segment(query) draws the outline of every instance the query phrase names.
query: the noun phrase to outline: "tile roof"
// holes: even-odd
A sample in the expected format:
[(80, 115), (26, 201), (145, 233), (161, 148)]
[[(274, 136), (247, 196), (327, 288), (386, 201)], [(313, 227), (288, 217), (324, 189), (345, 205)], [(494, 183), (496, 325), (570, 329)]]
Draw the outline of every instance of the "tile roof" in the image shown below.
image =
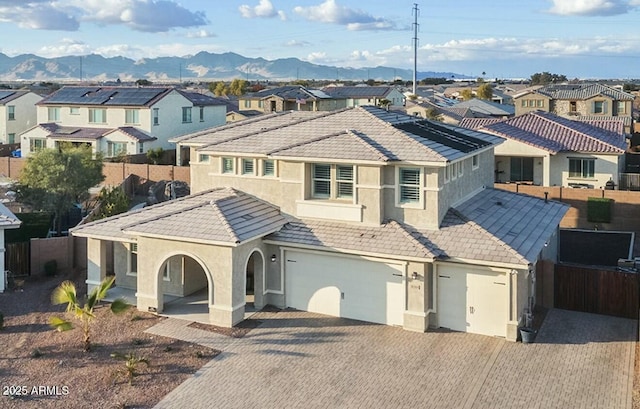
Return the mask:
[(76, 140), (80, 139), (87, 140), (97, 140), (113, 130), (109, 128), (74, 127), (70, 126), (61, 126), (55, 123), (43, 123), (38, 125), (41, 128), (49, 133), (46, 137), (50, 138), (72, 140)]
[(415, 230), (411, 233), (420, 241), (441, 251), (442, 258), (457, 258), (516, 264), (528, 264), (536, 261), (539, 254), (557, 228), (560, 221), (569, 208), (568, 204), (552, 201), (548, 201), (527, 195), (509, 192), (497, 189), (484, 189), (463, 203), (448, 210), (439, 230)]
[(73, 235), (103, 239), (127, 241), (137, 236), (171, 237), (178, 240), (205, 242), (222, 242), (235, 244), (268, 234), (282, 227), (286, 222), (278, 208), (245, 193), (229, 188), (218, 188), (119, 215), (78, 226), (72, 229)]
[(276, 88), (266, 89), (250, 94), (244, 96), (241, 98), (250, 99), (263, 99), (275, 96), (288, 100), (309, 99), (313, 100), (325, 98), (329, 98), (329, 96), (321, 92), (313, 92), (302, 86), (284, 86)]
[(335, 86), (333, 87), (326, 87), (321, 90), (334, 98), (383, 98), (385, 97), (396, 88), (389, 86)]
[(4, 205), (0, 203), (0, 229), (5, 228), (10, 228), (12, 229), (20, 227), (22, 223), (20, 219), (19, 219)]
[(478, 98), (473, 98), (469, 100), (457, 103), (454, 107), (461, 108), (468, 108), (476, 113), (493, 116), (513, 116), (515, 113), (515, 107), (511, 105), (500, 104), (492, 101), (483, 100)]
[(613, 132), (620, 133), (624, 133), (624, 126), (631, 126), (632, 120), (632, 116), (605, 116), (595, 115), (587, 116), (581, 115), (571, 118), (577, 121), (586, 122), (590, 124)]
[(118, 106), (149, 106), (171, 92), (175, 88), (165, 87), (103, 87), (69, 86), (65, 86), (38, 102), (38, 105), (63, 104), (65, 105)]
[(114, 132), (119, 131), (128, 136), (140, 142), (150, 141), (157, 140), (157, 138), (151, 135), (140, 129), (133, 127), (119, 127), (105, 134), (109, 134)]
[(598, 83), (583, 83), (579, 84), (555, 84), (544, 86), (533, 91), (534, 93), (538, 93), (549, 97), (553, 99), (566, 100), (584, 100), (589, 99), (595, 96), (602, 95), (617, 100), (632, 100), (635, 98), (632, 94)]
[(397, 257), (413, 257), (433, 260), (441, 254), (437, 250), (433, 251), (425, 244), (418, 241), (408, 232), (404, 226), (395, 221), (388, 221), (379, 226), (367, 226), (312, 220), (296, 220), (288, 223), (280, 230), (266, 237), (267, 240), (310, 246), (324, 247), (334, 249), (352, 251), (371, 254), (384, 254)]
[[(200, 146), (199, 152), (215, 152), (269, 155), (282, 149), (313, 142), (322, 137), (340, 134), (348, 130), (392, 160), (446, 162), (466, 156), (469, 150), (461, 150), (459, 141), (466, 138), (481, 141), (478, 145), (478, 149), (503, 142), (501, 138), (470, 130), (424, 120), (398, 112), (388, 111), (374, 106), (363, 106), (328, 112), (290, 112), (268, 115), (227, 125), (188, 135), (175, 141), (193, 146)], [(326, 138), (323, 143), (332, 153), (340, 149), (339, 138)], [(364, 150), (346, 159), (365, 160), (370, 159), (370, 153)]]
[(458, 125), (461, 127), (476, 130), (478, 130), (485, 126), (489, 125), (494, 123), (503, 121), (505, 119), (497, 118), (463, 118)]
[(486, 132), (541, 148), (555, 154), (559, 152), (581, 152), (623, 154), (626, 149), (627, 143), (623, 134), (612, 132), (589, 124), (585, 122), (574, 121), (547, 112), (535, 111), (509, 119), (482, 126), (479, 131)]

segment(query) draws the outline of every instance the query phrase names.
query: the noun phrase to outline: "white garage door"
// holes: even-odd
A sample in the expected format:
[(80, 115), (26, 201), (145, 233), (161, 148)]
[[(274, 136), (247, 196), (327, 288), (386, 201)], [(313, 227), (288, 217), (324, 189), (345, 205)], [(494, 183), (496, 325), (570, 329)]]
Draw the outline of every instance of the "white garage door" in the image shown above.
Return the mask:
[(403, 325), (404, 302), (403, 265), (391, 264), (356, 258), (342, 257), (295, 251), (285, 251), (285, 260), (286, 302), (288, 306), (296, 309), (329, 315), (391, 325)]
[(508, 319), (508, 303), (509, 297), (506, 274), (493, 272), (488, 270), (484, 271), (467, 269), (461, 266), (453, 266), (439, 265), (437, 272), (438, 276), (437, 281), (438, 288), (437, 313), (439, 326), (454, 330), (493, 336), (506, 336), (506, 327)]

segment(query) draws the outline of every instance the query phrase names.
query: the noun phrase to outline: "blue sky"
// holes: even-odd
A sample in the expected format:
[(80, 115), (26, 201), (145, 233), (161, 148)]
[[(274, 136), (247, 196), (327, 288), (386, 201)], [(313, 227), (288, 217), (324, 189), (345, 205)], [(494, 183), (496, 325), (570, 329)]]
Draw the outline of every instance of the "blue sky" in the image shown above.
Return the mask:
[(412, 30), (414, 2), (419, 6), (419, 33), (418, 70), (423, 71), (450, 71), (468, 75), (504, 78), (527, 77), (536, 72), (548, 71), (572, 78), (640, 78), (640, 0), (431, 0), (427, 1), (383, 0), (179, 0), (0, 0), (0, 51), (10, 56), (27, 53), (48, 57), (96, 53), (107, 57), (123, 56), (135, 59), (163, 56), (182, 56), (203, 51), (218, 53), (231, 51), (245, 56), (269, 59), (293, 57), (314, 63), (347, 67), (373, 67), (381, 65), (409, 69), (413, 67)]

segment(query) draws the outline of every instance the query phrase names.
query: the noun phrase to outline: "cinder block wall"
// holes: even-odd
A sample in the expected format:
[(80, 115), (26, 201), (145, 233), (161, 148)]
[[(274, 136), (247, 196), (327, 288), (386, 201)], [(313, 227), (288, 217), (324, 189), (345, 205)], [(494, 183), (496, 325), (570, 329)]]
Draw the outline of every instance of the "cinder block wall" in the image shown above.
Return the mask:
[(31, 275), (44, 275), (44, 264), (51, 260), (57, 261), (57, 272), (69, 272), (73, 267), (73, 237), (54, 237), (56, 238), (36, 239), (30, 239), (30, 265)]

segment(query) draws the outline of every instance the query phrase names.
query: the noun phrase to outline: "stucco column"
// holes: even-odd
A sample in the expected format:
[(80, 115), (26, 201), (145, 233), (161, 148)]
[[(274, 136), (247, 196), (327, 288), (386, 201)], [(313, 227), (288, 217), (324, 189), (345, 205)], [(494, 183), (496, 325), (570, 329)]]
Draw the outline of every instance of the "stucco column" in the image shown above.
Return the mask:
[(178, 144), (177, 146), (176, 144), (176, 160), (175, 165), (177, 166), (181, 166), (181, 152), (182, 146)]
[(550, 186), (550, 155), (547, 155), (542, 158), (543, 174), (543, 186)]
[(87, 279), (86, 281), (88, 292), (89, 293), (95, 288), (106, 278), (107, 258), (107, 242), (100, 240), (91, 238), (87, 238)]
[(429, 319), (428, 315), (429, 305), (429, 276), (431, 273), (430, 265), (426, 265), (422, 263), (418, 263), (410, 262), (407, 266), (405, 282), (407, 299), (404, 314), (403, 329), (419, 332), (425, 332), (429, 325)]

